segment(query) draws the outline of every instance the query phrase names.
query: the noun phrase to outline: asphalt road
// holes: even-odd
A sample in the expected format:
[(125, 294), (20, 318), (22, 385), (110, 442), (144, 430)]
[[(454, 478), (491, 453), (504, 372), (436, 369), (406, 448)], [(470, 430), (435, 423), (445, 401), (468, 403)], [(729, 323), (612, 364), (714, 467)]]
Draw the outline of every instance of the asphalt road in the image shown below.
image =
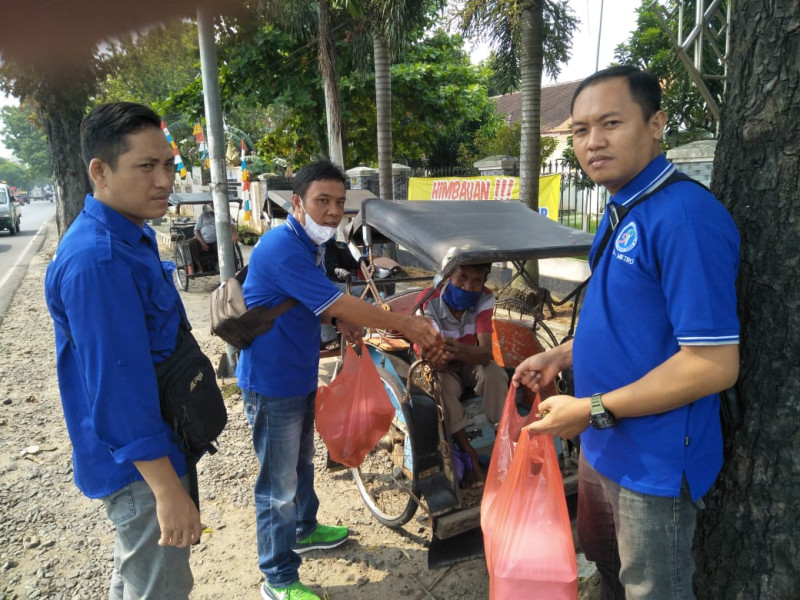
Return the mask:
[(56, 210), (55, 203), (38, 201), (22, 206), (21, 231), (12, 237), (6, 230), (0, 232), (0, 322), (3, 319), (18, 287), (26, 272), (32, 258), (41, 246), (46, 236), (48, 223), (54, 219)]

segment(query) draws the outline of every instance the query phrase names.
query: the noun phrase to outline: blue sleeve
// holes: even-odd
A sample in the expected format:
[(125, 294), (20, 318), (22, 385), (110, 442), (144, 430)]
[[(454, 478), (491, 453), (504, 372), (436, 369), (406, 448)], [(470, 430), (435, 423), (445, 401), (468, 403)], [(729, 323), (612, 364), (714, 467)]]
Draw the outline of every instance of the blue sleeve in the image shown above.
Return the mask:
[(284, 276), (281, 281), (281, 286), (288, 296), (295, 298), (302, 304), (316, 315), (320, 315), (336, 301), (343, 294), (325, 275), (321, 267), (314, 265), (312, 261), (306, 260), (292, 264), (292, 271), (284, 271), (291, 276)]
[[(72, 348), (80, 362), (90, 406), (88, 411), (98, 438), (110, 446), (114, 460), (119, 463), (141, 460), (153, 460), (167, 455), (173, 446), (170, 432), (161, 416), (159, 399), (143, 297), (131, 270), (120, 261), (87, 264), (65, 278), (61, 286), (61, 297), (70, 326)], [(158, 304), (157, 310), (175, 311), (174, 299), (163, 293), (162, 303), (158, 297), (147, 299)]]
[(675, 337), (680, 345), (717, 345), (738, 343), (739, 325), (737, 314), (736, 283), (739, 261), (739, 236), (732, 219), (723, 206), (708, 192), (685, 194), (683, 201), (675, 206), (674, 216), (659, 245), (658, 263), (661, 269), (662, 284)]
[[(304, 247), (298, 248), (283, 240), (262, 240), (251, 255), (250, 265), (243, 289), (248, 308), (255, 305), (274, 306), (287, 298), (294, 298), (314, 314), (320, 315), (343, 294), (325, 275), (322, 267), (315, 264), (312, 256)], [(281, 235), (276, 230), (275, 235)]]

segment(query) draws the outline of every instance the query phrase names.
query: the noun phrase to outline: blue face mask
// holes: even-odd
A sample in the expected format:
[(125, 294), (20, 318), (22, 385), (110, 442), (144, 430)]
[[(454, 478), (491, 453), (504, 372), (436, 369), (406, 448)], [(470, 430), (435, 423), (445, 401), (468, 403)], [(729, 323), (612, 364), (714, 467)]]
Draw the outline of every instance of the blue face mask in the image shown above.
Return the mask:
[(459, 311), (466, 310), (476, 305), (482, 295), (482, 290), (475, 292), (463, 290), (448, 282), (442, 296), (445, 302), (452, 308)]

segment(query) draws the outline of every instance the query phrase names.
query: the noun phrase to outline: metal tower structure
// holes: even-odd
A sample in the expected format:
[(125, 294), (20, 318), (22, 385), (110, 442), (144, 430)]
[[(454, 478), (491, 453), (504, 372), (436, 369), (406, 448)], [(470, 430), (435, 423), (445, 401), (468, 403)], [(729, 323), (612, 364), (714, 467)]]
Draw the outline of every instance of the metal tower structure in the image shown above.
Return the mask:
[[(714, 119), (719, 123), (720, 115), (719, 103), (708, 87), (707, 82), (711, 80), (722, 80), (725, 90), (730, 44), (730, 25), (732, 0), (696, 0), (692, 2), (679, 0), (668, 3), (673, 5), (672, 11), (657, 3), (654, 11), (681, 61), (686, 68), (690, 77), (697, 87), (711, 112)], [(704, 53), (710, 50), (715, 54), (722, 67), (721, 74), (704, 72)], [(691, 11), (691, 4), (695, 6), (693, 24), (690, 30), (687, 19), (692, 17), (684, 13)], [(677, 32), (673, 30), (673, 25), (677, 20)]]

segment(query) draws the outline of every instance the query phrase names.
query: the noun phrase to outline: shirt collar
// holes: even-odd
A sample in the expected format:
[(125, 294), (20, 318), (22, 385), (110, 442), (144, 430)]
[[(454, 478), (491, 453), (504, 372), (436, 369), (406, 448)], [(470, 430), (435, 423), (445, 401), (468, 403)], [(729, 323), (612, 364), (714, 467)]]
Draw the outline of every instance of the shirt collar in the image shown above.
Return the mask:
[(143, 227), (140, 227), (121, 214), (95, 198), (91, 194), (87, 194), (84, 205), (84, 212), (90, 217), (99, 222), (130, 245), (138, 244), (143, 235), (155, 246), (157, 246), (155, 232), (146, 222)]
[(624, 206), (633, 202), (642, 195), (650, 192), (657, 187), (673, 173), (676, 169), (675, 165), (669, 162), (663, 154), (655, 158), (637, 175), (612, 197), (609, 200), (615, 203)]
[(325, 244), (317, 246), (308, 236), (303, 227), (292, 215), (288, 215), (286, 223), (287, 225), (312, 253), (316, 254), (316, 264), (320, 264), (325, 252)]

